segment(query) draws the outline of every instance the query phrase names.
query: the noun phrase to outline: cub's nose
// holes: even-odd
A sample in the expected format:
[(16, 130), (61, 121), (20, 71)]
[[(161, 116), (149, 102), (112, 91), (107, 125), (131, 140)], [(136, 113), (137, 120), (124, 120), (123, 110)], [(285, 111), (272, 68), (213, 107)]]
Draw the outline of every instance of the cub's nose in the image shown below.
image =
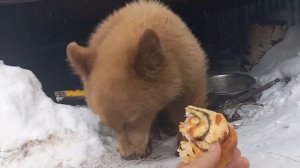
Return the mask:
[(126, 156), (122, 156), (121, 155), (122, 159), (127, 160), (136, 160), (148, 157), (152, 152), (152, 144), (151, 139), (150, 142), (149, 140), (145, 149), (145, 152), (140, 154), (134, 153), (130, 155)]
[(136, 160), (148, 157), (151, 153), (151, 150), (147, 150), (145, 153), (141, 154), (136, 154), (136, 153), (126, 156), (122, 156), (122, 159), (127, 160)]

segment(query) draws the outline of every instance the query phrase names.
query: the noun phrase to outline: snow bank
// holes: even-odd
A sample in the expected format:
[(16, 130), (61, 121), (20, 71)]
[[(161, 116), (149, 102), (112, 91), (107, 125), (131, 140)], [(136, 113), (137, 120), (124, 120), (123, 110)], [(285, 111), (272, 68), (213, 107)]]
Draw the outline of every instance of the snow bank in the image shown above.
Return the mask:
[(263, 104), (263, 107), (252, 105), (248, 105), (239, 110), (238, 113), (242, 115), (242, 120), (234, 123), (235, 125), (239, 126), (238, 130), (239, 138), (239, 146), (244, 154), (248, 157), (251, 163), (251, 167), (257, 168), (264, 167), (280, 168), (285, 167), (293, 168), (300, 167), (300, 150), (298, 142), (300, 142), (300, 53), (300, 27), (293, 27), (289, 29), (288, 34), (285, 40), (274, 47), (265, 55), (260, 63), (253, 69), (252, 73), (258, 81), (259, 84), (264, 84), (276, 78), (289, 78), (292, 80), (287, 84), (282, 82), (265, 91), (258, 101), (259, 104)]
[(31, 167), (54, 167), (58, 166), (69, 167), (77, 167), (90, 159), (99, 158), (104, 149), (101, 141), (98, 135), (99, 128), (98, 123), (98, 118), (85, 108), (81, 108), (56, 104), (43, 93), (40, 83), (31, 71), (15, 67), (7, 66), (0, 62), (0, 125), (0, 166), (5, 167)]
[(276, 77), (283, 78), (289, 77), (290, 78), (298, 76), (300, 71), (300, 66), (298, 66), (300, 59), (300, 27), (295, 25), (294, 27), (290, 27), (284, 40), (272, 48), (263, 56), (258, 65), (252, 68), (251, 75), (255, 76), (258, 80), (259, 84), (262, 84), (276, 78)]

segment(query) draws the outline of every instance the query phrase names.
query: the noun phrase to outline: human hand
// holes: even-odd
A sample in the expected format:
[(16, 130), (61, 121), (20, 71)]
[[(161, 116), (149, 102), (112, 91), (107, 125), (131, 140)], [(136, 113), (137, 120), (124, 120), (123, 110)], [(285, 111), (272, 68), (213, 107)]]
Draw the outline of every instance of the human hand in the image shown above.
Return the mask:
[[(216, 145), (212, 145), (207, 152), (206, 152), (200, 157), (195, 160), (189, 164), (185, 164), (182, 162), (176, 167), (179, 168), (215, 168), (220, 158), (221, 154), (221, 148), (219, 145), (215, 144)], [(234, 152), (233, 157), (231, 161), (225, 168), (249, 168), (250, 163), (249, 162), (245, 157), (241, 156), (241, 153), (239, 149), (237, 147)]]

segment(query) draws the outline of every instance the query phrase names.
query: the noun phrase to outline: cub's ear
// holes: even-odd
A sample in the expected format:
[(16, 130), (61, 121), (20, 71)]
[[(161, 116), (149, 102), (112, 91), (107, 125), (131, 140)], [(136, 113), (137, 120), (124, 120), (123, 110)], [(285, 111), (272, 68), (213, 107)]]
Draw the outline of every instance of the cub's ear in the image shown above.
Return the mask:
[(162, 48), (159, 37), (158, 36), (153, 30), (149, 29), (147, 29), (142, 35), (140, 39), (138, 44), (137, 53), (134, 64), (134, 68), (137, 74), (143, 78), (147, 80), (151, 80), (154, 79), (159, 76), (160, 72), (161, 72), (165, 65), (165, 60), (164, 56), (162, 52)]
[(72, 42), (68, 44), (67, 49), (67, 59), (71, 66), (74, 70), (76, 74), (78, 74), (83, 81), (86, 81), (92, 69), (92, 64), (94, 60), (94, 58), (89, 49), (85, 47), (83, 47), (79, 45), (75, 42)]

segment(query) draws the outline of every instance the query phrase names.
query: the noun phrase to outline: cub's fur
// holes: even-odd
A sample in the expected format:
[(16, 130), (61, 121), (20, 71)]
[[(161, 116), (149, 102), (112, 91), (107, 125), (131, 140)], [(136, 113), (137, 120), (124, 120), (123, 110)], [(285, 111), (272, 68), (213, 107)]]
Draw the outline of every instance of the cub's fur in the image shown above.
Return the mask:
[(177, 130), (179, 122), (184, 120), (184, 108), (188, 105), (195, 105), (201, 107), (205, 107), (206, 97), (205, 98), (206, 86), (206, 58), (205, 53), (196, 39), (183, 21), (175, 14), (161, 3), (153, 1), (138, 1), (129, 4), (115, 12), (99, 25), (96, 30), (91, 36), (89, 42), (88, 47), (83, 47), (73, 42), (68, 45), (67, 50), (68, 61), (75, 71), (80, 77), (83, 83), (86, 94), (86, 100), (89, 107), (93, 112), (100, 116), (101, 122), (112, 128), (115, 132), (118, 143), (121, 156), (126, 159), (134, 159), (149, 156), (151, 147), (150, 134), (151, 126), (156, 117), (159, 117), (159, 121), (162, 121), (161, 125), (172, 127)]

